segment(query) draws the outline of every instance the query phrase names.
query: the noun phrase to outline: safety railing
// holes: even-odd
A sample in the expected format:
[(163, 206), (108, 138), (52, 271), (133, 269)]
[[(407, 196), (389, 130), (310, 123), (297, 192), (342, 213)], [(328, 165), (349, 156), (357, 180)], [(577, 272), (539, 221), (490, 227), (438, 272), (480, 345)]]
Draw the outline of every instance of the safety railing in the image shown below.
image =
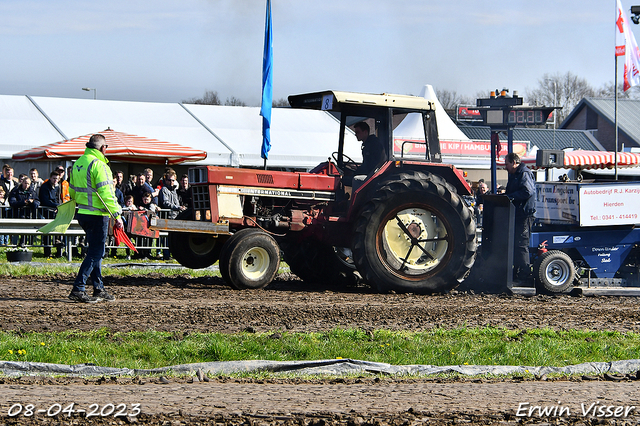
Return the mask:
[[(75, 218), (71, 222), (65, 234), (53, 232), (44, 235), (37, 230), (51, 222), (55, 217), (55, 210), (48, 208), (26, 209), (14, 209), (7, 207), (0, 207), (0, 247), (42, 247), (46, 255), (51, 253), (55, 247), (60, 255), (63, 248), (66, 252), (67, 259), (71, 261), (74, 253), (83, 251), (85, 234)], [(138, 251), (144, 255), (151, 250), (162, 251), (164, 259), (168, 259), (168, 232), (160, 232), (158, 238), (131, 236), (131, 240)], [(116, 246), (113, 237), (109, 235), (106, 245), (107, 253), (113, 250), (126, 248), (123, 246)], [(160, 218), (167, 218), (171, 211), (167, 209), (160, 209), (155, 212)]]

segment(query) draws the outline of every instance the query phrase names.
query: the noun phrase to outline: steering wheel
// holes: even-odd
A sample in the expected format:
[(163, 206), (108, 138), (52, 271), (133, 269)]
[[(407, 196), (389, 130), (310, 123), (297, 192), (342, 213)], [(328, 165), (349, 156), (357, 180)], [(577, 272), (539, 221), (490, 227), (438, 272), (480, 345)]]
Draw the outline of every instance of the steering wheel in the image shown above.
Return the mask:
[(343, 159), (346, 159), (346, 161), (343, 165), (344, 169), (344, 171), (342, 170), (337, 166), (338, 162), (338, 152), (333, 152), (332, 154), (332, 158), (336, 164), (336, 166), (341, 174), (343, 175), (345, 170), (348, 170), (352, 172), (355, 172), (358, 166), (358, 163), (357, 163), (347, 155), (343, 153)]

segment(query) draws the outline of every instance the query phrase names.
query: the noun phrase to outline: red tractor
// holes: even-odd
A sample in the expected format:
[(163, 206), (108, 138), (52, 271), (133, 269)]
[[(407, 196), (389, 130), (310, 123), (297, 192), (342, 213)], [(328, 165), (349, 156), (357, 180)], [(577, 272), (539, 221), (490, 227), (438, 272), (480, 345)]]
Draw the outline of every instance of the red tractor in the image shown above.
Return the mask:
[[(379, 292), (391, 291), (421, 293), (445, 292), (454, 288), (467, 276), (476, 256), (476, 231), (473, 213), (461, 196), (470, 194), (470, 189), (461, 172), (451, 165), (442, 164), (433, 101), (418, 97), (385, 94), (379, 95), (328, 91), (288, 97), (292, 107), (325, 110), (333, 114), (341, 123), (337, 150), (330, 159), (308, 172), (291, 172), (207, 166), (190, 168), (189, 174), (193, 195), (193, 210), (185, 211), (175, 220), (152, 219), (152, 228), (169, 231), (169, 247), (174, 258), (188, 268), (205, 268), (219, 260), (220, 272), (227, 283), (238, 289), (263, 288), (273, 280), (278, 270), (282, 252), (293, 273), (309, 283), (349, 279), (357, 274)], [(353, 131), (353, 125), (362, 121), (369, 122), (384, 150), (384, 160), (370, 173), (357, 179), (357, 164), (344, 154), (345, 135)], [(393, 125), (408, 116), (419, 117), (425, 137), (405, 142), (394, 139)]]

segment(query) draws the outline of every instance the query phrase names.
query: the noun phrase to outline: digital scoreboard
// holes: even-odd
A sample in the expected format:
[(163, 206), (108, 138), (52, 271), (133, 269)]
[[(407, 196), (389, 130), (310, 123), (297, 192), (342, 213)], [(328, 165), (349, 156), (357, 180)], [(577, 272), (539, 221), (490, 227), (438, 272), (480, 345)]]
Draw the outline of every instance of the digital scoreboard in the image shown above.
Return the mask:
[(552, 107), (517, 107), (509, 107), (498, 109), (480, 109), (484, 123), (490, 126), (505, 127), (509, 127), (535, 125), (542, 125), (546, 123), (549, 116), (554, 108)]
[(550, 110), (545, 114), (542, 109), (518, 109), (509, 111), (507, 118), (507, 124), (514, 125), (532, 125), (543, 124), (546, 122), (549, 115), (552, 110)]

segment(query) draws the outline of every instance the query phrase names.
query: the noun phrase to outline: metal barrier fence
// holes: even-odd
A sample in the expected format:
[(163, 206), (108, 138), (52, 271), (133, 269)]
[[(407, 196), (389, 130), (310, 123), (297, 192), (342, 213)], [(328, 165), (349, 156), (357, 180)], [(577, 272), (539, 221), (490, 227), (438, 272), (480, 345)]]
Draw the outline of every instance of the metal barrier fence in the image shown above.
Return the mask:
[[(6, 207), (0, 207), (0, 247), (42, 247), (46, 256), (51, 255), (54, 249), (57, 251), (58, 256), (62, 257), (63, 250), (66, 251), (67, 259), (71, 262), (74, 252), (80, 253), (84, 247), (84, 232), (76, 220), (72, 220), (68, 229), (64, 234), (58, 233), (43, 234), (37, 231), (55, 218), (55, 210), (50, 208), (24, 209), (14, 209)], [(143, 256), (149, 257), (151, 250), (156, 250), (156, 257), (161, 250), (163, 258), (168, 259), (168, 233), (160, 231), (159, 238), (155, 238), (132, 236), (131, 239), (134, 245)], [(106, 244), (107, 254), (114, 254), (115, 249), (124, 249), (126, 246), (116, 246), (114, 238), (109, 236)], [(171, 209), (157, 209), (156, 214), (161, 218), (168, 218)], [(125, 249), (129, 258), (129, 249)]]

